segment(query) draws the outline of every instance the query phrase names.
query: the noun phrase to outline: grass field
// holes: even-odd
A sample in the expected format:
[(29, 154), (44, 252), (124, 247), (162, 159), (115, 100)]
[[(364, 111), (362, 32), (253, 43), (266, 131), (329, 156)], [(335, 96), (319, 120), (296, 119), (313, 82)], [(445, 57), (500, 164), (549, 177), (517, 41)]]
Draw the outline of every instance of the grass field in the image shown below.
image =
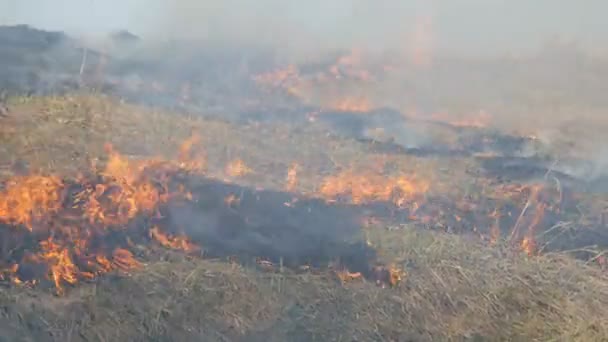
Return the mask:
[[(578, 260), (563, 252), (531, 256), (513, 250), (503, 235), (492, 245), (470, 234), (453, 234), (421, 224), (397, 224), (383, 221), (370, 224), (354, 238), (363, 240), (377, 252), (379, 261), (404, 271), (397, 286), (384, 288), (360, 277), (344, 283), (330, 270), (300, 273), (288, 268), (266, 270), (221, 259), (211, 260), (158, 248), (136, 271), (112, 273), (71, 287), (61, 296), (39, 287), (10, 286), (0, 289), (0, 334), (5, 341), (178, 341), (182, 340), (227, 341), (488, 341), (499, 340), (528, 341), (599, 341), (608, 339), (608, 276), (595, 264)], [(130, 105), (96, 94), (77, 94), (62, 97), (12, 98), (9, 117), (0, 119), (0, 171), (3, 179), (25, 172), (71, 176), (105, 159), (104, 144), (109, 143), (132, 160), (159, 156), (173, 158), (181, 143), (196, 132), (207, 159), (207, 176), (242, 185), (285, 192), (288, 169), (297, 162), (299, 179), (290, 192), (312, 194), (317, 193), (325, 177), (343, 169), (364, 168), (388, 161), (392, 169), (417, 175), (431, 184), (425, 196), (459, 198), (484, 195), (489, 189), (467, 171), (475, 164), (472, 159), (446, 156), (434, 158), (373, 153), (364, 142), (329, 136), (313, 129), (294, 130), (281, 126), (242, 126)], [(226, 165), (238, 158), (252, 171), (244, 175), (227, 172)]]

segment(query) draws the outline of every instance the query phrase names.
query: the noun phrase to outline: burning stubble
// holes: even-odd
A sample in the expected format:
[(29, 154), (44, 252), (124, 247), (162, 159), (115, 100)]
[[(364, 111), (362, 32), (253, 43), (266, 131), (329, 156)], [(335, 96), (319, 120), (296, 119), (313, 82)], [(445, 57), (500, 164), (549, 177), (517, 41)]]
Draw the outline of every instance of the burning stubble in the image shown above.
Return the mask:
[[(7, 70), (0, 78), (11, 94), (0, 94), (0, 283), (12, 287), (33, 287), (37, 291), (7, 290), (32, 294), (48, 286), (61, 296), (98, 286), (81, 286), (82, 282), (116, 283), (111, 275), (123, 275), (118, 283), (139, 283), (160, 261), (172, 272), (154, 276), (177, 287), (178, 294), (153, 313), (154, 331), (166, 320), (180, 320), (174, 300), (194, 303), (191, 284), (229, 303), (205, 282), (218, 280), (212, 268), (241, 275), (221, 285), (239, 291), (271, 285), (273, 295), (290, 297), (289, 315), (302, 311), (308, 317), (329, 317), (315, 312), (319, 298), (299, 300), (306, 291), (336, 299), (343, 293), (354, 307), (381, 308), (368, 339), (393, 339), (404, 334), (382, 332), (408, 322), (441, 330), (452, 326), (469, 339), (482, 325), (511, 332), (524, 326), (540, 332), (536, 318), (563, 312), (564, 321), (586, 321), (573, 332), (592, 331), (583, 311), (565, 312), (571, 303), (542, 296), (562, 292), (592, 295), (605, 267), (606, 225), (604, 110), (606, 58), (591, 52), (582, 42), (559, 37), (531, 50), (523, 47), (541, 36), (532, 31), (523, 39), (490, 34), (502, 19), (532, 14), (520, 27), (539, 25), (557, 5), (536, 13), (492, 2), (451, 5), (446, 2), (346, 1), (301, 3), (271, 0), (253, 4), (233, 0), (216, 4), (207, 1), (149, 2), (148, 21), (161, 6), (167, 15), (135, 33), (120, 31), (103, 39), (76, 39), (60, 32), (45, 32), (23, 26), (0, 28), (0, 59)], [(578, 272), (595, 276), (584, 291), (575, 291), (566, 283), (561, 266), (571, 263)], [(244, 320), (221, 308), (231, 320), (225, 325), (243, 330)], [(472, 20), (450, 24), (459, 10)], [(359, 323), (355, 329), (336, 324), (354, 335), (364, 330)], [(468, 45), (455, 36), (471, 31)], [(155, 285), (144, 297), (152, 298), (161, 292)], [(210, 306), (193, 304), (198, 316)], [(204, 264), (181, 275), (174, 270)], [(441, 307), (424, 316), (424, 305)], [(356, 312), (358, 323), (373, 316)], [(469, 319), (479, 309), (482, 319)], [(486, 324), (498, 310), (500, 318)], [(332, 317), (349, 315), (346, 309)]]
[[(175, 160), (157, 159), (133, 161), (120, 154), (110, 145), (106, 145), (107, 160), (103, 169), (94, 169), (73, 179), (58, 176), (20, 175), (8, 180), (0, 197), (0, 220), (7, 229), (3, 233), (7, 244), (3, 248), (2, 278), (16, 284), (33, 286), (47, 281), (52, 283), (58, 293), (64, 293), (65, 287), (112, 272), (129, 272), (142, 267), (141, 248), (154, 248), (152, 242), (162, 247), (183, 252), (188, 255), (217, 257), (226, 253), (256, 255), (266, 261), (268, 267), (278, 260), (290, 267), (322, 267), (324, 262), (336, 269), (337, 275), (344, 283), (365, 276), (384, 285), (396, 286), (401, 273), (394, 267), (374, 266), (373, 258), (361, 263), (335, 263), (330, 256), (344, 258), (349, 253), (337, 244), (327, 256), (308, 250), (319, 243), (330, 245), (338, 243), (341, 234), (358, 226), (356, 214), (353, 221), (343, 219), (355, 213), (346, 208), (346, 217), (338, 214), (345, 203), (358, 207), (386, 203), (394, 212), (405, 211), (408, 219), (425, 224), (435, 224), (446, 219), (429, 181), (413, 174), (383, 175), (390, 158), (380, 158), (376, 167), (367, 169), (351, 168), (326, 177), (320, 183), (317, 191), (302, 195), (281, 195), (248, 190), (230, 190), (231, 186), (207, 181), (192, 183), (191, 175), (204, 175), (206, 162), (201, 156), (199, 135), (194, 135), (182, 143)], [(558, 214), (561, 199), (555, 202), (555, 195), (539, 186), (525, 187), (497, 188), (494, 196), (522, 204), (517, 220), (511, 220), (511, 241), (521, 244), (521, 249), (531, 255), (538, 251), (535, 240), (536, 232), (543, 224), (545, 210)], [(303, 221), (291, 227), (289, 221), (260, 223), (254, 217), (268, 210), (288, 210), (305, 221), (313, 220), (315, 228)], [(499, 239), (505, 223), (499, 220), (507, 214), (496, 208), (488, 207), (487, 220), (476, 222), (493, 227), (486, 233), (493, 245)], [(248, 169), (240, 158), (228, 162), (225, 172), (229, 178), (239, 178)], [(476, 204), (458, 203), (460, 212), (451, 214), (451, 219), (458, 223), (468, 221)], [(297, 191), (298, 165), (294, 163), (287, 170), (287, 189)], [(311, 206), (316, 206), (317, 215), (310, 214)]]

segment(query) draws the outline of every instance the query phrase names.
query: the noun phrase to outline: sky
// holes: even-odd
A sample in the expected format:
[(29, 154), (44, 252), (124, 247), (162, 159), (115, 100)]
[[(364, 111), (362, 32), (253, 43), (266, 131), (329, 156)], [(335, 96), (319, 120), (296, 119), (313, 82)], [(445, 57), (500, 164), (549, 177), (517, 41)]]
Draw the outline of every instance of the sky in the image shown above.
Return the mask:
[(608, 13), (608, 2), (599, 0), (393, 0), (154, 0), (0, 0), (0, 24), (28, 24), (42, 29), (64, 30), (74, 34), (98, 34), (119, 29), (128, 29), (147, 38), (169, 37), (208, 38), (251, 41), (283, 45), (318, 45), (323, 47), (356, 45), (383, 48), (403, 44), (405, 39), (415, 28), (416, 18), (424, 17), (430, 20), (433, 42), (437, 47), (479, 53), (490, 51), (509, 51), (536, 46), (549, 37), (557, 35), (576, 40), (589, 47), (608, 46), (608, 22), (604, 18), (604, 13)]

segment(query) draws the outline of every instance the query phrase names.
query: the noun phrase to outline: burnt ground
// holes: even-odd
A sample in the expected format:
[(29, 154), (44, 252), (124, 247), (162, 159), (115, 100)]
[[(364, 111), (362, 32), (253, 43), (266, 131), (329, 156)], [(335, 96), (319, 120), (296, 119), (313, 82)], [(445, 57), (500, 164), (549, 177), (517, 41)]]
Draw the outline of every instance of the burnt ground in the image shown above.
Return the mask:
[[(312, 123), (307, 115), (320, 108), (276, 94), (262, 100), (249, 75), (270, 68), (263, 52), (246, 54), (223, 48), (177, 54), (184, 59), (165, 63), (163, 57), (129, 60), (125, 51), (118, 57), (89, 50), (87, 65), (108, 65), (102, 70), (88, 66), (80, 76), (83, 49), (68, 36), (18, 27), (0, 30), (3, 65), (20, 66), (6, 68), (8, 76), (0, 78), (9, 111), (0, 121), (0, 173), (4, 179), (23, 172), (57, 173), (68, 178), (104, 159), (103, 143), (110, 142), (129, 158), (174, 157), (179, 144), (194, 132), (200, 133), (209, 168), (204, 178), (192, 178), (189, 185), (200, 200), (189, 206), (170, 208), (170, 217), (204, 247), (202, 255), (190, 255), (154, 248), (136, 255), (145, 266), (128, 274), (118, 273), (73, 286), (61, 298), (42, 286), (31, 289), (7, 285), (0, 290), (0, 330), (7, 340), (41, 341), (174, 340), (260, 341), (357, 340), (399, 341), (525, 339), (603, 340), (608, 336), (605, 323), (608, 283), (600, 262), (608, 241), (606, 234), (608, 200), (601, 175), (592, 177), (574, 167), (594, 162), (546, 140), (496, 128), (457, 127), (451, 124), (410, 119), (389, 108), (363, 113), (325, 110)], [(386, 203), (328, 203), (314, 197), (325, 177), (344, 170), (378, 170), (387, 177), (396, 173), (414, 174), (432, 184), (415, 212)], [(534, 233), (541, 255), (529, 257), (515, 250), (508, 239), (520, 214), (529, 223), (525, 193), (505, 189), (540, 183), (546, 186), (541, 196), (550, 208)], [(380, 288), (370, 279), (341, 283), (328, 265), (338, 259), (353, 271), (367, 272), (374, 263), (394, 264), (408, 273), (396, 288)], [(245, 176), (226, 175), (226, 163), (240, 157), (253, 171)], [(291, 164), (298, 163), (297, 186), (285, 191), (287, 171)], [(566, 146), (583, 139), (580, 132), (570, 130), (559, 137)], [(186, 67), (192, 59), (217, 67), (196, 70)], [(238, 206), (226, 206), (223, 198), (232, 194), (241, 199)], [(228, 73), (246, 57), (248, 72)], [(495, 245), (488, 241), (495, 222), (500, 230)], [(121, 41), (121, 49), (136, 49), (137, 40)], [(270, 269), (259, 266), (259, 257), (273, 263)], [(313, 269), (302, 273), (301, 264), (313, 264)], [(379, 128), (385, 131), (380, 137), (369, 132)], [(25, 64), (17, 57), (32, 54)], [(166, 80), (162, 85), (150, 87), (158, 79)], [(312, 71), (325, 66), (310, 65)]]
[[(490, 246), (484, 236), (493, 220), (487, 217), (498, 205), (508, 214), (499, 219), (503, 239), (507, 240), (523, 202), (496, 191), (494, 187), (519, 183), (476, 172), (481, 166), (474, 157), (376, 153), (369, 150), (370, 143), (329, 135), (314, 129), (294, 131), (284, 126), (245, 126), (169, 113), (121, 103), (102, 96), (75, 95), (68, 97), (20, 98), (11, 102), (12, 116), (3, 122), (3, 177), (25, 170), (57, 173), (68, 176), (97, 158), (104, 159), (103, 142), (110, 141), (133, 160), (160, 153), (169, 157), (194, 130), (200, 133), (208, 161), (208, 179), (191, 179), (189, 187), (202, 196), (192, 206), (172, 208), (177, 225), (186, 225), (205, 252), (201, 255), (187, 255), (157, 247), (135, 255), (145, 266), (126, 274), (119, 272), (71, 287), (60, 297), (41, 285), (32, 289), (9, 286), (2, 290), (3, 334), (11, 340), (215, 340), (339, 340), (345, 338), (361, 340), (434, 340), (457, 336), (465, 340), (492, 338), (540, 338), (556, 336), (572, 339), (597, 339), (606, 336), (602, 320), (607, 288), (604, 272), (593, 261), (603, 239), (599, 215), (604, 197), (595, 194), (583, 199), (564, 190), (563, 212), (548, 212), (543, 230), (557, 225), (548, 235), (540, 229), (537, 237), (545, 255), (529, 257), (516, 252), (507, 242)], [(433, 182), (417, 214), (429, 216), (431, 220), (413, 220), (408, 213), (383, 202), (366, 205), (328, 204), (312, 196), (325, 176), (347, 168), (365, 169), (385, 158), (384, 172), (388, 175), (396, 170), (422, 174)], [(342, 284), (328, 266), (338, 259), (353, 269), (364, 272), (375, 264), (396, 264), (408, 274), (396, 288), (380, 288), (371, 280), (356, 280)], [(240, 177), (225, 173), (225, 163), (240, 157), (253, 171)], [(285, 192), (286, 171), (294, 161), (300, 165), (296, 189)], [(239, 206), (227, 206), (222, 199), (233, 193), (241, 199)], [(259, 257), (271, 262), (274, 267), (260, 266)], [(313, 264), (313, 268), (303, 272), (298, 264)], [(361, 217), (374, 219), (363, 226)], [(550, 203), (558, 196), (548, 192)]]

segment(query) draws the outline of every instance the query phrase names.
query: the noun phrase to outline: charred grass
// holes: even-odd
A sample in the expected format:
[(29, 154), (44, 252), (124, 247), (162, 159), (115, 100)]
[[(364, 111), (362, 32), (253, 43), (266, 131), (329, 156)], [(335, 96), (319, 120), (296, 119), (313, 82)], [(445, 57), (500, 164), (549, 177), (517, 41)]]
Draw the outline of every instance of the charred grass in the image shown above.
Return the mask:
[[(0, 333), (6, 341), (178, 341), (182, 340), (237, 341), (435, 341), (536, 340), (597, 341), (608, 339), (608, 278), (600, 269), (560, 253), (531, 257), (514, 252), (500, 241), (492, 247), (472, 237), (426, 230), (416, 226), (380, 224), (368, 228), (361, 234), (385, 262), (394, 264), (406, 273), (395, 288), (381, 288), (372, 282), (358, 279), (343, 284), (331, 271), (298, 273), (287, 269), (276, 269), (270, 272), (221, 260), (209, 260), (161, 251), (146, 261), (144, 267), (131, 273), (106, 276), (92, 282), (78, 284), (59, 297), (44, 289), (7, 286), (0, 290)], [(66, 97), (12, 98), (9, 117), (0, 119), (0, 163), (4, 177), (28, 169), (32, 172), (72, 174), (104, 157), (103, 144), (109, 142), (133, 159), (159, 155), (172, 156), (181, 142), (195, 131), (200, 134), (208, 162), (209, 174), (235, 182), (278, 189), (283, 189), (288, 166), (296, 161), (302, 169), (295, 192), (313, 191), (325, 173), (353, 165), (365, 165), (385, 156), (371, 154), (355, 141), (329, 137), (317, 131), (293, 131), (281, 126), (237, 126), (227, 123), (129, 105), (100, 95), (78, 94)], [(393, 159), (394, 167), (435, 177), (437, 192), (452, 191), (477, 192), (480, 186), (466, 177), (467, 159), (401, 157)], [(223, 172), (227, 162), (240, 157), (253, 171), (244, 177), (229, 177)]]

